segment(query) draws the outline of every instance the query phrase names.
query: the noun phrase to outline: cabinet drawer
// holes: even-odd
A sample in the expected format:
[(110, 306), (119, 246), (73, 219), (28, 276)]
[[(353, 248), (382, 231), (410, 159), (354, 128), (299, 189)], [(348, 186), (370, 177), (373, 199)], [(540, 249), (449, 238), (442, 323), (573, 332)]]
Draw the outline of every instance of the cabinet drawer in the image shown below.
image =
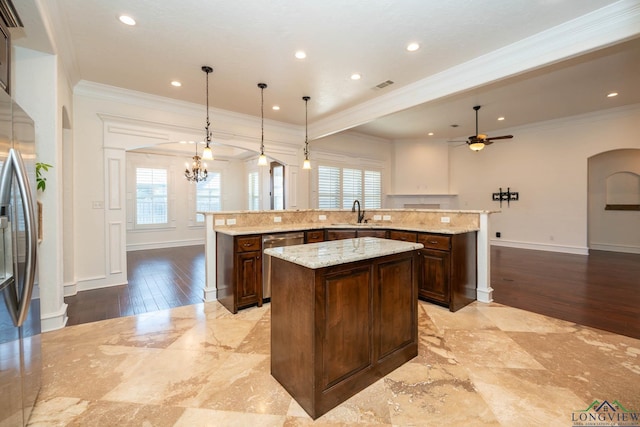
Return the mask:
[(423, 244), (425, 248), (430, 249), (434, 249), (448, 251), (450, 250), (450, 236), (437, 235), (427, 234), (419, 234), (417, 242)]
[(261, 236), (251, 236), (249, 237), (238, 237), (236, 240), (236, 251), (240, 252), (261, 251)]
[(305, 234), (306, 239), (306, 243), (313, 243), (320, 242), (324, 241), (324, 230), (317, 230), (315, 231), (307, 231)]
[(389, 239), (393, 240), (397, 240), (409, 242), (417, 242), (417, 233), (413, 232), (398, 231), (392, 230), (390, 231), (389, 232)]

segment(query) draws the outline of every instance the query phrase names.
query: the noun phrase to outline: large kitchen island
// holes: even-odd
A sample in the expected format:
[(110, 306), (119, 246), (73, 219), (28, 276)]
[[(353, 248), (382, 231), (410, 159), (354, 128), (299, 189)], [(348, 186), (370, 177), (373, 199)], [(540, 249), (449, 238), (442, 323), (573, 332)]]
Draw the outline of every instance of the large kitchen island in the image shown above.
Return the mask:
[(417, 243), (366, 237), (268, 249), (264, 253), (273, 257), (272, 280), (279, 285), (273, 288), (271, 300), (271, 373), (311, 417), (315, 419), (417, 355), (417, 342), (418, 250), (424, 245)]

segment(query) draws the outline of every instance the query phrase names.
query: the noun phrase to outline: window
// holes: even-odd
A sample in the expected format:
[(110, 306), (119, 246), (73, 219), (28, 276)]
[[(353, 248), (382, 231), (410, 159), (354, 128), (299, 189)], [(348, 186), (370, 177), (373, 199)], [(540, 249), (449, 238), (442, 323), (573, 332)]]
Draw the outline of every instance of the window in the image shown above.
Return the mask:
[(327, 166), (318, 166), (318, 209), (324, 209), (337, 208), (350, 209), (357, 198), (362, 204), (363, 208), (372, 209), (381, 208), (381, 199), (382, 195), (381, 186), (381, 171), (365, 170)]
[(340, 168), (324, 166), (318, 166), (318, 208), (322, 209), (339, 208), (341, 199), (340, 192)]
[[(208, 177), (206, 181), (201, 181), (196, 184), (196, 211), (222, 211), (221, 192), (221, 172), (209, 172)], [(204, 221), (204, 216), (200, 214), (196, 214), (196, 221), (200, 223)]]
[(382, 196), (381, 183), (381, 173), (378, 171), (370, 171), (364, 170), (364, 207), (368, 209), (377, 209), (381, 208), (381, 200)]
[(166, 169), (136, 168), (136, 225), (166, 225), (168, 222), (168, 213), (167, 180), (168, 173)]
[(256, 171), (249, 173), (248, 178), (248, 210), (260, 210), (259, 177), (259, 173)]

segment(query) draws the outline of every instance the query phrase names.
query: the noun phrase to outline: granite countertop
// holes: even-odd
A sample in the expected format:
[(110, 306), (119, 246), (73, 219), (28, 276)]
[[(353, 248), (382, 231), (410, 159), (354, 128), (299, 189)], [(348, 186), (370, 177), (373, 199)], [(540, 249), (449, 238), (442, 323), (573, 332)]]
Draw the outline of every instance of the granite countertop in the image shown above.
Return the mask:
[(313, 230), (336, 229), (376, 229), (433, 233), (444, 234), (460, 234), (470, 232), (479, 231), (479, 227), (459, 226), (445, 226), (410, 225), (387, 223), (369, 223), (365, 224), (349, 223), (308, 223), (304, 224), (283, 224), (261, 225), (241, 227), (237, 226), (222, 226), (214, 227), (214, 231), (233, 236), (256, 234), (263, 234), (284, 232)]
[(368, 237), (348, 239), (300, 245), (289, 246), (265, 249), (264, 253), (308, 268), (315, 269), (342, 264), (410, 251), (423, 248), (423, 244)]

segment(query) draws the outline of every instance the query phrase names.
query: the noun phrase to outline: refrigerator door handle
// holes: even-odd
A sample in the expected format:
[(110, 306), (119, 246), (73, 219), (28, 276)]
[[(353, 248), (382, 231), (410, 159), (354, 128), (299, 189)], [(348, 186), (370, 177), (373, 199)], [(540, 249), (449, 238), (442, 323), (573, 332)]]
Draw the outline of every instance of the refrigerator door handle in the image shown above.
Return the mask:
[(18, 151), (12, 148), (5, 163), (0, 180), (0, 206), (5, 207), (10, 205), (12, 181), (12, 177), (15, 176), (24, 211), (26, 250), (24, 288), (21, 293), (18, 293), (19, 299), (17, 317), (17, 326), (22, 326), (27, 316), (35, 280), (37, 240), (36, 231), (36, 226), (31, 192), (23, 160)]

